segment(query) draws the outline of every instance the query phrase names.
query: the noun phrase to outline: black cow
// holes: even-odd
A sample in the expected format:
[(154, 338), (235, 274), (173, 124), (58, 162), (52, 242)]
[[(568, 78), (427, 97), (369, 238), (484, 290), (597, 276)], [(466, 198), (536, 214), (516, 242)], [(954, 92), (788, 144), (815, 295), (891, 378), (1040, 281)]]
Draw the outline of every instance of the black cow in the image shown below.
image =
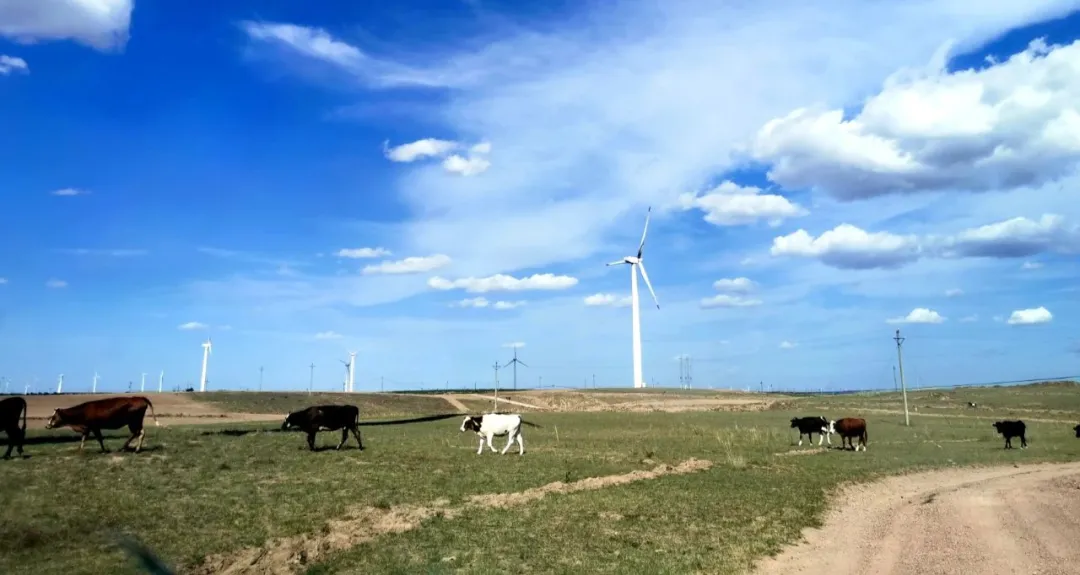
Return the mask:
[(810, 417), (799, 417), (791, 419), (791, 428), (798, 428), (800, 433), (798, 446), (802, 446), (802, 436), (807, 435), (811, 443), (813, 442), (813, 433), (819, 433), (819, 446), (827, 437), (829, 445), (831, 445), (831, 436), (829, 432), (829, 422), (824, 416), (812, 416)]
[(290, 413), (283, 422), (281, 429), (285, 431), (291, 428), (296, 428), (307, 433), (307, 442), (310, 450), (315, 451), (314, 443), (317, 431), (342, 429), (342, 439), (335, 449), (340, 450), (346, 444), (350, 430), (356, 439), (360, 450), (364, 449), (358, 427), (359, 421), (359, 408), (354, 405), (317, 405)]
[(1020, 419), (1015, 421), (999, 421), (992, 424), (998, 432), (1005, 437), (1005, 449), (1012, 448), (1011, 439), (1014, 437), (1019, 436), (1021, 440), (1021, 448), (1026, 448), (1027, 444), (1025, 435), (1026, 429), (1025, 423)]
[[(23, 444), (25, 439), (27, 404), (23, 397), (11, 397), (0, 400), (0, 430), (5, 431), (8, 438), (8, 447), (3, 459), (9, 459), (13, 449), (17, 449), (18, 455), (23, 456)], [(20, 414), (22, 423), (19, 427)]]
[(1076, 434), (1076, 438), (1080, 438), (1080, 425), (1078, 425), (1073, 428)]

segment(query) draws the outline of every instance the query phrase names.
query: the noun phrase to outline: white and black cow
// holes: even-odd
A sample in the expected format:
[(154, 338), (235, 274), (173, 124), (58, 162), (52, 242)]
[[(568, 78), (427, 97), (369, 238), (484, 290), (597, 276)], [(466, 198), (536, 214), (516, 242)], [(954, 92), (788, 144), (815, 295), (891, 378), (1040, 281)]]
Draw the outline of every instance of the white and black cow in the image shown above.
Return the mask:
[(812, 434), (819, 433), (819, 440), (818, 445), (820, 446), (824, 440), (828, 439), (828, 444), (831, 445), (831, 431), (829, 425), (829, 420), (822, 416), (813, 416), (811, 417), (792, 418), (790, 428), (798, 428), (800, 433), (798, 446), (802, 446), (802, 435), (807, 435), (811, 444), (813, 440)]
[(474, 416), (466, 416), (460, 428), (461, 432), (472, 430), (481, 438), (477, 453), (481, 455), (485, 441), (492, 452), (496, 451), (492, 444), (492, 437), (507, 435), (508, 439), (507, 444), (499, 454), (505, 454), (516, 439), (519, 445), (519, 455), (523, 455), (524, 449), (521, 431), (522, 424), (537, 427), (541, 426), (523, 420), (519, 414), (508, 414), (491, 413)]

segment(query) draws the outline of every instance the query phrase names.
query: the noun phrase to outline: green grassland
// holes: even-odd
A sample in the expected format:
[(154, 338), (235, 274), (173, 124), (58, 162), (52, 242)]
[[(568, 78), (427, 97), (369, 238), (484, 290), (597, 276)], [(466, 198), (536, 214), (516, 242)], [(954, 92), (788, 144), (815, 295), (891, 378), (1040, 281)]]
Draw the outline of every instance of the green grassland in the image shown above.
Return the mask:
[(239, 413), (270, 414), (284, 414), (316, 404), (350, 403), (361, 407), (361, 419), (376, 419), (418, 415), (455, 412), (444, 399), (419, 394), (367, 393), (346, 394), (342, 393), (315, 393), (311, 394), (292, 392), (213, 392), (202, 394), (190, 394), (194, 400), (207, 402), (224, 411)]
[[(145, 453), (76, 453), (77, 442), (46, 442), (75, 437), (70, 431), (32, 431), (27, 460), (0, 461), (0, 574), (139, 572), (103, 538), (109, 529), (131, 532), (181, 571), (197, 567), (206, 556), (261, 545), (271, 538), (323, 531), (327, 521), (355, 508), (422, 504), (442, 498), (458, 503), (469, 495), (516, 492), (553, 482), (620, 473), (697, 458), (715, 462), (709, 470), (589, 491), (554, 495), (509, 509), (473, 509), (453, 518), (432, 517), (415, 530), (385, 536), (304, 566), (305, 573), (691, 573), (746, 573), (754, 560), (798, 539), (801, 528), (819, 523), (830, 493), (843, 482), (932, 467), (1080, 460), (1080, 443), (1067, 423), (1029, 422), (1029, 450), (1007, 450), (988, 423), (1011, 410), (1025, 410), (1022, 417), (1054, 412), (1052, 419), (1080, 421), (1080, 388), (1071, 385), (956, 391), (942, 417), (913, 414), (911, 427), (904, 427), (902, 415), (870, 411), (896, 407), (890, 394), (789, 399), (792, 407), (758, 412), (618, 413), (533, 413), (527, 417), (544, 427), (525, 429), (526, 456), (475, 455), (477, 437), (458, 432), (458, 418), (414, 424), (361, 427), (367, 450), (307, 452), (302, 434), (276, 432), (271, 424), (148, 427)], [(857, 453), (796, 447), (788, 418), (820, 412), (830, 417), (864, 416), (869, 422), (869, 451)], [(232, 411), (285, 412), (311, 403), (304, 394), (238, 394), (213, 394)], [(369, 407), (370, 396), (349, 399), (378, 418), (452, 412), (444, 400), (417, 395), (411, 398), (439, 403), (419, 405), (393, 398)], [(928, 394), (909, 394), (909, 403), (943, 401)], [(322, 433), (319, 445), (336, 445), (338, 433)], [(968, 399), (980, 402), (979, 410), (961, 408)], [(122, 441), (115, 433), (106, 445), (117, 449)]]

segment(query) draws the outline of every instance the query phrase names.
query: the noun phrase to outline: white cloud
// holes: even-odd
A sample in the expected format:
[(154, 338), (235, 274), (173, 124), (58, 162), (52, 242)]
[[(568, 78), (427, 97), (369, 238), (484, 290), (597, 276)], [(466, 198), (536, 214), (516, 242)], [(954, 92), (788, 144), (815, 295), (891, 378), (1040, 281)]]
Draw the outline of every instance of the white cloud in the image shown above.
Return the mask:
[(1047, 323), (1051, 322), (1053, 318), (1052, 314), (1045, 307), (1041, 307), (1013, 311), (1007, 321), (1008, 325), (1029, 325)]
[(953, 288), (945, 290), (945, 297), (956, 297), (960, 296), (964, 294), (963, 290), (958, 288)]
[(51, 195), (64, 197), (68, 197), (85, 195), (89, 195), (90, 191), (73, 188), (63, 188), (51, 192)]
[(758, 299), (741, 297), (741, 296), (725, 294), (718, 294), (711, 297), (701, 299), (699, 303), (700, 307), (704, 308), (735, 307), (752, 307), (761, 305), (762, 301)]
[(332, 331), (324, 331), (315, 334), (314, 337), (317, 340), (334, 340), (341, 339), (344, 337), (342, 335), (336, 332)]
[(793, 256), (818, 259), (822, 262), (833, 267), (850, 269), (885, 268), (895, 268), (916, 260), (920, 255), (919, 239), (912, 235), (898, 235), (887, 232), (867, 232), (845, 222), (815, 238), (803, 229), (774, 239), (770, 252), (774, 256)]
[(337, 257), (355, 259), (370, 259), (392, 255), (390, 251), (382, 247), (363, 247), (361, 248), (347, 248), (341, 249), (336, 253)]
[[(471, 275), (513, 272), (595, 255), (631, 213), (636, 220), (647, 205), (675, 205), (680, 192), (696, 190), (742, 161), (738, 148), (769, 121), (811, 101), (834, 107), (854, 102), (900, 66), (927, 60), (949, 38), (967, 48), (1022, 24), (1066, 13), (1069, 7), (1054, 0), (991, 4), (880, 2), (871, 6), (831, 0), (783, 6), (676, 3), (659, 11), (654, 3), (623, 3), (603, 8), (603, 19), (584, 6), (543, 31), (508, 29), (497, 38), (430, 47), (428, 54), (408, 53), (408, 60), (374, 56), (324, 33), (322, 43), (341, 42), (355, 49), (313, 50), (315, 31), (255, 34), (317, 62), (327, 62), (338, 69), (337, 85), (355, 82), (378, 89), (411, 86), (452, 86), (451, 97), (428, 105), (424, 120), (436, 119), (455, 140), (485, 139), (498, 145), (500, 168), (481, 177), (448, 179), (440, 167), (422, 164), (401, 171), (394, 190), (414, 218), (399, 231), (412, 253), (431, 253), (455, 244), (454, 262)], [(717, 114), (715, 110), (738, 110), (736, 114)]]
[(72, 40), (102, 51), (123, 47), (127, 41), (134, 0), (5, 0), (0, 3), (0, 35), (21, 43), (29, 44), (41, 40)]
[(28, 65), (24, 59), (0, 54), (0, 76), (7, 75), (17, 72), (29, 72)]
[(208, 328), (209, 326), (203, 323), (195, 321), (191, 321), (178, 326), (178, 329), (188, 331), (199, 330), (203, 330)]
[(1043, 264), (1039, 262), (1030, 261), (1026, 261), (1021, 265), (1021, 269), (1026, 270), (1033, 270), (1042, 268)]
[(473, 154), (487, 154), (491, 152), (492, 147), (490, 142), (481, 142), (471, 147), (470, 150)]
[(63, 280), (55, 279), (51, 279), (45, 282), (46, 287), (55, 289), (64, 288), (68, 286), (67, 282)]
[(127, 257), (147, 255), (148, 251), (143, 249), (98, 249), (79, 248), (75, 249), (63, 249), (57, 250), (58, 252), (71, 255), (88, 256)]
[(887, 319), (885, 323), (894, 324), (939, 324), (947, 319), (935, 311), (925, 308), (914, 308), (907, 316)]
[(386, 147), (389, 142), (384, 142), (384, 149), (386, 157), (392, 161), (406, 163), (427, 157), (441, 157), (459, 147), (457, 142), (431, 138), (427, 138), (390, 148)]
[(494, 305), (494, 309), (499, 310), (509, 310), (518, 308), (526, 304), (526, 301), (497, 301)]
[(748, 278), (744, 277), (738, 277), (736, 278), (723, 278), (713, 283), (713, 288), (719, 291), (733, 293), (747, 293), (757, 289), (757, 284)]
[(455, 302), (450, 305), (453, 307), (461, 307), (484, 308), (488, 307), (490, 303), (485, 297), (476, 297), (474, 298), (468, 298)]
[(570, 276), (545, 273), (521, 278), (517, 278), (507, 275), (501, 274), (480, 278), (470, 277), (453, 280), (449, 280), (438, 276), (428, 279), (428, 286), (434, 289), (443, 290), (462, 289), (471, 293), (482, 293), (498, 291), (549, 290), (560, 290), (569, 288), (577, 285), (578, 279)]
[(523, 342), (513, 342), (504, 344), (503, 345), (504, 348), (521, 348), (525, 347), (525, 343)]
[(584, 298), (585, 305), (595, 307), (603, 306), (618, 307), (627, 307), (632, 304), (632, 300), (631, 296), (618, 296), (608, 293), (597, 293)]
[(445, 158), (442, 164), (444, 169), (448, 172), (457, 174), (466, 177), (477, 175), (487, 171), (491, 164), (487, 159), (473, 156), (466, 158), (455, 154)]
[(809, 212), (800, 206), (791, 202), (782, 196), (774, 194), (762, 194), (760, 189), (752, 186), (741, 186), (730, 181), (725, 181), (714, 189), (702, 195), (692, 194), (684, 194), (679, 197), (679, 203), (683, 210), (696, 208), (705, 213), (704, 220), (709, 223), (720, 226), (730, 226), (748, 224), (761, 220), (765, 220), (776, 226), (785, 219), (806, 216)]
[(867, 100), (859, 114), (845, 121), (843, 111), (800, 108), (765, 124), (753, 144), (753, 157), (773, 164), (768, 178), (788, 188), (818, 188), (844, 201), (896, 193), (957, 189), (982, 191), (1034, 186), (1055, 180), (1074, 170), (1080, 160), (1080, 63), (1080, 40), (1066, 46), (1049, 46), (1037, 39), (1026, 50), (982, 70), (946, 71), (944, 58), (938, 57), (929, 70), (901, 70), (887, 79), (881, 92)]
[(817, 259), (832, 267), (848, 269), (895, 268), (913, 262), (921, 257), (961, 258), (968, 257), (1009, 258), (1024, 257), (1044, 252), (1075, 253), (1080, 251), (1080, 226), (1066, 223), (1060, 215), (1044, 214), (1038, 221), (1020, 217), (964, 230), (952, 236), (930, 235), (920, 237), (914, 234), (900, 235), (887, 232), (868, 232), (850, 224), (841, 224), (815, 238), (803, 229), (774, 239), (770, 252), (774, 256), (791, 256)]
[(446, 266), (451, 263), (451, 257), (441, 254), (436, 254), (429, 256), (414, 256), (395, 261), (385, 261), (364, 267), (362, 273), (366, 275), (385, 274), (414, 274), (432, 271)]
[(791, 342), (784, 340), (786, 341), (782, 341), (779, 345), (779, 348), (784, 349), (791, 349), (795, 348), (799, 344)]

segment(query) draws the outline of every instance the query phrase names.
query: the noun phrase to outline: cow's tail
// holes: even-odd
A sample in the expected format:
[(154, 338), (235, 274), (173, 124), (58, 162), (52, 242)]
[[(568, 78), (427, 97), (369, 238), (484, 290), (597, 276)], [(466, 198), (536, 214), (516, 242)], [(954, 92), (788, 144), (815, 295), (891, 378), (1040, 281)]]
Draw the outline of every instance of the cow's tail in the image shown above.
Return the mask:
[(24, 437), (25, 437), (25, 433), (27, 426), (27, 421), (28, 405), (24, 399), (23, 403), (22, 418), (22, 425), (21, 430)]
[(543, 427), (539, 425), (522, 419), (521, 423), (528, 426), (537, 428), (541, 428)]
[(160, 422), (157, 419), (152, 404), (148, 398), (147, 397), (146, 401), (150, 410), (153, 419), (155, 424), (155, 426), (161, 426)]
[(862, 436), (861, 438), (864, 446), (868, 444), (868, 433), (866, 429), (864, 428), (862, 432)]

